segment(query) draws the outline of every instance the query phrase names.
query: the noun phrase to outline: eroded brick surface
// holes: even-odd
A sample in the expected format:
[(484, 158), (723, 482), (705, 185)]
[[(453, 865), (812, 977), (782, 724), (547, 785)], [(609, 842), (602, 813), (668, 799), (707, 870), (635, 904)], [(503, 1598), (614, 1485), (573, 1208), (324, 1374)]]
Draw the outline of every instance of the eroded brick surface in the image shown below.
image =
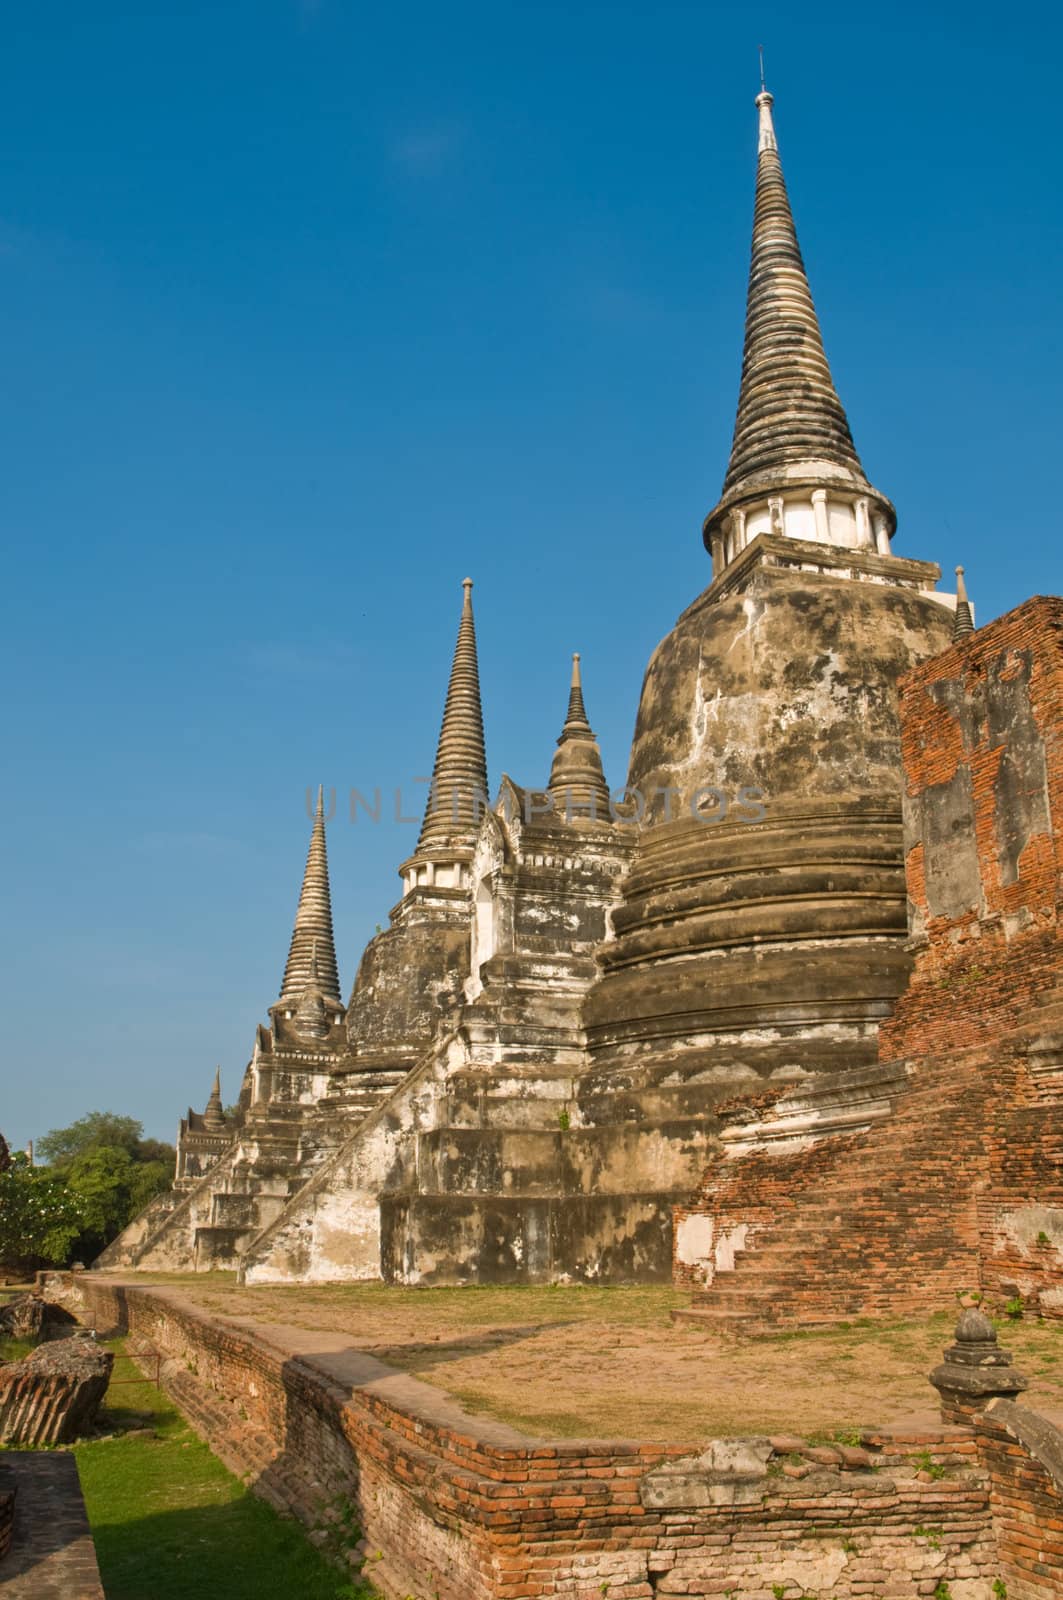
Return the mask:
[(915, 963), (911, 982), (879, 1034), (884, 1116), (866, 1114), (871, 1090), (838, 1077), (837, 1096), (851, 1102), (853, 1130), (818, 1138), (807, 1117), (788, 1141), (767, 1136), (780, 1125), (784, 1090), (728, 1108), (743, 1129), (739, 1153), (715, 1159), (692, 1202), (676, 1210), (676, 1278), (695, 1289), (693, 1314), (735, 1326), (819, 1323), (860, 1315), (908, 1314), (947, 1305), (958, 1288), (978, 1285), (1054, 1316), (1063, 1311), (1063, 1009), (1059, 920), (1063, 834), (1063, 600), (1037, 598), (915, 669), (903, 680), (901, 700), (906, 792), (906, 865)]

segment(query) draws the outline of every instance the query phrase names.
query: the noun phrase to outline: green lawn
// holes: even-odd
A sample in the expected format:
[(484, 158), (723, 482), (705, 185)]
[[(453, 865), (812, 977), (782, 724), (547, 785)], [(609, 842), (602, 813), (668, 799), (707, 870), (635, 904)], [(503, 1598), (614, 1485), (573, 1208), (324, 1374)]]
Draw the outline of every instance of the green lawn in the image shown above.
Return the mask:
[[(107, 1600), (278, 1600), (372, 1600), (374, 1590), (335, 1567), (310, 1543), (300, 1523), (279, 1516), (223, 1467), (159, 1390), (142, 1379), (117, 1342), (115, 1372), (107, 1402), (107, 1424), (115, 1427), (117, 1436), (79, 1444), (75, 1450)], [(358, 1537), (342, 1524), (332, 1535), (338, 1547)], [(152, 1428), (155, 1437), (122, 1436), (132, 1428)]]

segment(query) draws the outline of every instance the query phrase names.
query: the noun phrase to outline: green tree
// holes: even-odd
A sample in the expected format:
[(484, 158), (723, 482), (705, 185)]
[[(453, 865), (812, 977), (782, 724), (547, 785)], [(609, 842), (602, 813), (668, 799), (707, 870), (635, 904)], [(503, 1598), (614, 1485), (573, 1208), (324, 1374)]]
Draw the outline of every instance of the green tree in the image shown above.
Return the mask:
[(173, 1147), (157, 1140), (143, 1138), (142, 1124), (134, 1118), (95, 1110), (64, 1129), (53, 1129), (38, 1141), (37, 1152), (48, 1162), (47, 1173), (65, 1185), (83, 1223), (71, 1247), (73, 1258), (89, 1262), (123, 1230), (154, 1196), (171, 1186), (175, 1155)]
[(124, 1150), (134, 1159), (143, 1133), (142, 1123), (135, 1119), (108, 1112), (93, 1111), (65, 1128), (51, 1130), (37, 1141), (36, 1152), (40, 1159), (54, 1167), (62, 1167), (88, 1151), (101, 1148)]
[(83, 1223), (77, 1251), (86, 1260), (92, 1259), (135, 1217), (154, 1196), (169, 1187), (172, 1175), (168, 1162), (137, 1163), (123, 1149), (97, 1148), (85, 1152), (74, 1160), (63, 1174), (68, 1189), (78, 1204)]
[(15, 1154), (6, 1170), (0, 1172), (0, 1262), (6, 1270), (22, 1272), (44, 1266), (67, 1264), (73, 1244), (82, 1232), (83, 1216), (79, 1200), (68, 1188), (63, 1178), (45, 1169), (31, 1168), (23, 1154)]

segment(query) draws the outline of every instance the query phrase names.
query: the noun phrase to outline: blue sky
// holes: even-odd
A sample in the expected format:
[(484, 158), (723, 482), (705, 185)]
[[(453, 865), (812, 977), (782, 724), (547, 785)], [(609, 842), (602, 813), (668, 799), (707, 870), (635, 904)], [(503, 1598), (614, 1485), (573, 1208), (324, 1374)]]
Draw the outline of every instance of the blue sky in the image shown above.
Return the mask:
[(362, 946), (393, 905), (415, 828), (342, 819), (348, 789), (407, 786), (430, 767), (465, 572), (474, 576), (490, 772), (543, 781), (565, 707), (569, 652), (583, 651), (587, 702), (613, 782), (621, 783), (646, 657), (709, 576), (699, 528), (722, 483), (737, 391), (754, 168), (756, 43), (764, 41), (784, 165), (832, 366), (867, 471), (900, 510), (896, 552), (966, 566), (981, 621), (1038, 592), (1059, 591), (1060, 216), (1054, 71), (1063, 43), (1058, 11), (1042, 8), (600, 4), (354, 6), (337, 0), (39, 3), (6, 13), (0, 66), (0, 527), (4, 528), (3, 1067), (0, 1127), (18, 1143), (97, 1107), (133, 1114), (167, 1138), (188, 1101), (203, 1102), (217, 1061), (230, 1097), (279, 983), (306, 849), (306, 785), (336, 785), (342, 810), (328, 832), (341, 976), (349, 988)]

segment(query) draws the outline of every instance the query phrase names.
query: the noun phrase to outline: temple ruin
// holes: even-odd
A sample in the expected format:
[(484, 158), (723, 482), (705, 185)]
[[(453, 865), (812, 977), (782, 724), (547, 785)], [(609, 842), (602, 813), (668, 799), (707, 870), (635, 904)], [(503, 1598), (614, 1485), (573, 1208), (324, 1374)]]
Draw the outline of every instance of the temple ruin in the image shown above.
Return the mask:
[[(102, 1256), (97, 1266), (188, 1271), (235, 1267), (248, 1283), (382, 1278), (400, 1284), (668, 1281), (690, 1284), (693, 1316), (774, 1321), (892, 1311), (989, 1274), (1058, 1313), (1063, 1205), (1043, 1144), (1056, 1118), (1063, 1047), (1050, 1010), (1058, 963), (1061, 602), (1037, 602), (976, 633), (966, 592), (941, 592), (938, 565), (892, 554), (896, 511), (866, 477), (828, 364), (783, 177), (769, 93), (762, 90), (744, 352), (733, 444), (720, 500), (703, 524), (712, 577), (653, 653), (644, 676), (623, 800), (610, 797), (577, 658), (548, 780), (489, 787), (471, 583), (467, 578), (425, 820), (387, 927), (366, 946), (345, 1005), (333, 934), (323, 798), (320, 793), (281, 991), (255, 1035), (235, 1117), (225, 1118), (218, 1082), (205, 1111), (181, 1122), (177, 1180)], [(918, 1136), (928, 1117), (946, 1119), (972, 1160), (945, 1173)], [(879, 1177), (859, 1188), (860, 1227), (850, 1227), (853, 1163)], [(1005, 1141), (1023, 1150), (1023, 1174), (991, 1162)]]

